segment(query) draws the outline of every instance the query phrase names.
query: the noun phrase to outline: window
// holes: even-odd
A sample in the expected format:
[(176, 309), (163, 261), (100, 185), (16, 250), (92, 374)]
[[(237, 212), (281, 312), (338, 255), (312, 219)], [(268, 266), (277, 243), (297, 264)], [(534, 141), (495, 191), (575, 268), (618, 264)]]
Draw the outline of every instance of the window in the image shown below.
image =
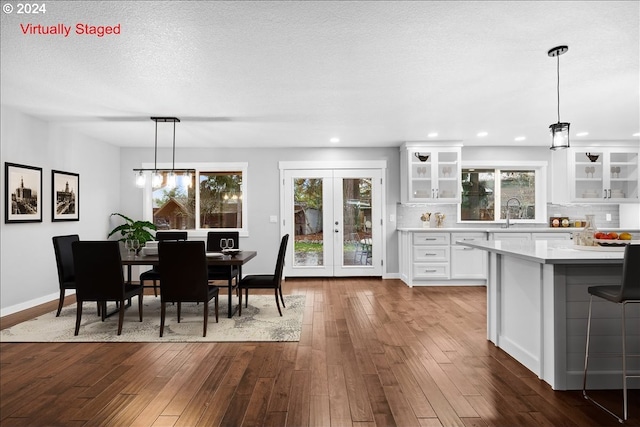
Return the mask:
[(477, 168), (467, 165), (463, 166), (461, 180), (462, 188), (458, 216), (462, 222), (505, 222), (508, 212), (511, 221), (529, 223), (546, 222), (546, 164), (525, 164), (519, 165), (513, 164), (490, 167), (478, 164)]
[(202, 165), (186, 164), (175, 167), (182, 169), (193, 169), (193, 173), (183, 174), (177, 177), (175, 187), (168, 186), (168, 171), (162, 171), (163, 183), (159, 188), (152, 189), (149, 185), (146, 190), (153, 223), (161, 230), (177, 230), (219, 229), (245, 231), (247, 227), (246, 218), (246, 163), (234, 164), (206, 164)]

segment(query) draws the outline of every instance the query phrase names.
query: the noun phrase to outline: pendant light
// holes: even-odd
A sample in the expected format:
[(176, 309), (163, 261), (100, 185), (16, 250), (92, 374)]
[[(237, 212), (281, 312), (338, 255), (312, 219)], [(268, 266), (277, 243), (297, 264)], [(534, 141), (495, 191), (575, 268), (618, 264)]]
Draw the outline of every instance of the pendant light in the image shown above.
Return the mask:
[[(151, 180), (152, 188), (158, 188), (162, 186), (163, 180), (163, 172), (167, 172), (167, 181), (166, 186), (171, 189), (176, 187), (177, 181), (176, 172), (184, 172), (190, 181), (191, 173), (191, 169), (175, 169), (175, 135), (176, 123), (181, 121), (179, 118), (173, 117), (150, 117), (155, 123), (154, 159), (154, 166), (152, 169), (148, 168), (137, 168), (132, 170), (136, 173), (136, 186), (143, 188), (146, 184), (146, 177), (145, 172), (151, 172), (152, 182)], [(157, 165), (158, 143), (158, 122), (164, 122), (162, 123), (173, 122), (172, 156), (172, 165), (171, 169), (158, 169)]]
[(551, 143), (550, 150), (564, 149), (569, 147), (569, 131), (570, 123), (564, 122), (560, 122), (560, 94), (559, 87), (560, 83), (559, 62), (559, 56), (562, 55), (568, 51), (568, 46), (564, 45), (555, 47), (548, 51), (548, 56), (557, 58), (557, 112), (558, 122), (549, 126), (551, 134)]

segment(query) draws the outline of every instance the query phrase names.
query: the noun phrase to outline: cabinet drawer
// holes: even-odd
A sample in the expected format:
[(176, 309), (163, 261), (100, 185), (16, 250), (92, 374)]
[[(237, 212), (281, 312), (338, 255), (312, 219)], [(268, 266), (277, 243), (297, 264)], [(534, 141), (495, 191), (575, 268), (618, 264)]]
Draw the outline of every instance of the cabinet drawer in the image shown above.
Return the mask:
[(436, 233), (420, 232), (416, 232), (413, 237), (414, 241), (413, 240), (414, 245), (449, 245), (450, 240), (449, 237), (449, 233)]
[(466, 242), (475, 241), (486, 241), (487, 237), (486, 233), (478, 232), (474, 233), (451, 233), (451, 239), (452, 245), (455, 245), (457, 241), (468, 241)]
[(413, 246), (413, 261), (418, 262), (449, 262), (449, 254), (450, 248), (447, 246), (443, 247), (437, 246)]
[(413, 267), (413, 275), (414, 279), (449, 279), (449, 264), (439, 263), (432, 264), (424, 263), (415, 263)]

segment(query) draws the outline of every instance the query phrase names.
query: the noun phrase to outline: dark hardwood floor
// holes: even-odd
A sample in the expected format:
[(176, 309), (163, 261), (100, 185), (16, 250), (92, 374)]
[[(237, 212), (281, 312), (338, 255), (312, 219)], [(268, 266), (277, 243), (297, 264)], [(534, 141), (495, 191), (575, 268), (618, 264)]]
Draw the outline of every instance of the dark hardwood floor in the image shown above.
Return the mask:
[[(556, 392), (486, 339), (484, 287), (425, 287), (409, 288), (399, 281), (359, 278), (339, 279), (287, 279), (284, 293), (307, 295), (301, 342), (279, 343), (0, 343), (0, 426), (425, 426), (619, 426), (616, 420), (582, 398), (580, 391)], [(2, 329), (56, 308), (54, 302), (0, 319)], [(640, 425), (640, 393), (634, 389), (630, 394), (630, 419), (625, 425)], [(621, 406), (621, 391), (606, 391), (595, 394), (617, 408)]]

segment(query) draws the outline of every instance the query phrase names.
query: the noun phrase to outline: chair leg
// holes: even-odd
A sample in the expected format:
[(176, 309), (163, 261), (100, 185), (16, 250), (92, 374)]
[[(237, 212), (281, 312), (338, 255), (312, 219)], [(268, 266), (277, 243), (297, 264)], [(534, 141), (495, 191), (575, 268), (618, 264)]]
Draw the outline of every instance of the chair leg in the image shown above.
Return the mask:
[(140, 322), (144, 321), (143, 320), (143, 292), (142, 292), (138, 295), (138, 299), (139, 317)]
[(281, 302), (283, 307), (286, 308), (286, 306), (283, 298), (282, 291), (282, 287), (280, 286), (279, 285), (278, 289), (280, 297)]
[(119, 314), (118, 329), (117, 335), (121, 335), (124, 318), (125, 310), (125, 303), (124, 298), (121, 302), (119, 310)]
[(204, 303), (204, 307), (203, 332), (203, 337), (206, 337), (207, 326), (208, 320), (208, 301), (207, 301), (205, 302)]
[(239, 317), (241, 316), (242, 308), (242, 290), (240, 289), (238, 289), (239, 304), (238, 305), (238, 313)]
[(625, 311), (624, 302), (622, 305), (622, 366), (623, 388), (623, 418), (620, 417), (588, 395), (586, 389), (588, 364), (590, 337), (592, 307), (593, 295), (591, 295), (589, 305), (587, 329), (584, 372), (583, 377), (583, 397), (591, 402), (609, 414), (617, 419), (620, 424), (627, 420), (627, 410), (626, 363), (626, 339), (625, 316)]
[(163, 300), (161, 303), (161, 316), (160, 333), (160, 337), (164, 336), (163, 335), (165, 320), (166, 308), (166, 304)]
[(216, 295), (215, 298), (215, 318), (217, 324), (218, 322), (218, 312), (219, 306), (218, 295)]
[(80, 322), (81, 324), (82, 308), (83, 302), (81, 301), (77, 301), (77, 306), (76, 319), (75, 330), (74, 335), (77, 336), (79, 332)]
[(157, 284), (155, 278), (153, 281), (154, 296), (156, 297), (158, 296), (157, 289)]
[(181, 302), (178, 302), (177, 305), (177, 322), (180, 323), (181, 313)]
[(245, 288), (245, 308), (249, 307), (248, 306), (248, 294), (249, 288)]
[(56, 317), (59, 317), (61, 310), (62, 309), (65, 296), (65, 289), (63, 288), (60, 289), (60, 294), (58, 307), (56, 315)]
[(282, 314), (279, 301), (278, 294), (278, 290), (277, 287), (274, 291), (276, 303), (280, 316), (282, 316)]

